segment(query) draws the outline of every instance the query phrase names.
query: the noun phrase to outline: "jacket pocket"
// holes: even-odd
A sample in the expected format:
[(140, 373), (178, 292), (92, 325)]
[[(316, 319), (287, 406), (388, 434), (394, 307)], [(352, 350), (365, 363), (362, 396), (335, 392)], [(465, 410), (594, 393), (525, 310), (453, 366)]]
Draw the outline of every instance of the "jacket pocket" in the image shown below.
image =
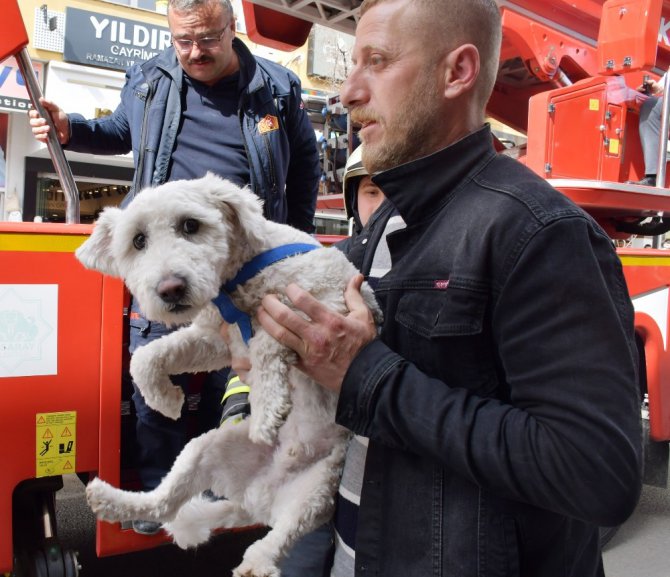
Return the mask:
[(407, 293), (400, 298), (396, 314), (396, 319), (401, 325), (425, 338), (434, 338), (454, 336), (467, 336), (482, 333), (487, 300), (487, 293), (457, 287), (450, 284), (446, 290), (416, 291)]
[(504, 516), (488, 526), (483, 534), (480, 530), (479, 573), (482, 577), (520, 577), (520, 552), (518, 534), (516, 523), (512, 517)]
[(450, 386), (466, 388), (483, 396), (497, 396), (498, 379), (495, 364), (494, 346), (485, 320), (487, 315), (488, 293), (450, 285), (446, 290), (416, 290), (408, 291), (400, 297), (394, 317), (396, 326), (392, 347), (403, 356), (411, 360), (420, 370), (433, 377), (438, 378)]

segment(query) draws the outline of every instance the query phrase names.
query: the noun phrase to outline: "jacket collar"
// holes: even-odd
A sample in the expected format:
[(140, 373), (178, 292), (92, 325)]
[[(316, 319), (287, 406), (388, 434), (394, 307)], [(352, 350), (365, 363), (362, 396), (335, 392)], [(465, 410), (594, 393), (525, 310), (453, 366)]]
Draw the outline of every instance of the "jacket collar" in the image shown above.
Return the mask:
[(238, 55), (240, 63), (240, 88), (245, 87), (249, 93), (253, 93), (259, 90), (266, 85), (261, 73), (257, 58), (256, 59), (245, 44), (237, 38), (233, 38), (233, 47), (236, 51)]
[(489, 124), (445, 148), (427, 156), (379, 173), (374, 176), (373, 180), (396, 207), (405, 222), (409, 225), (416, 223), (437, 212), (451, 197), (454, 191), (477, 172), (496, 155)]
[(142, 71), (146, 79), (150, 82), (163, 74), (168, 75), (181, 87), (183, 71), (177, 59), (174, 47), (170, 45), (162, 52), (155, 57), (145, 62), (140, 65)]

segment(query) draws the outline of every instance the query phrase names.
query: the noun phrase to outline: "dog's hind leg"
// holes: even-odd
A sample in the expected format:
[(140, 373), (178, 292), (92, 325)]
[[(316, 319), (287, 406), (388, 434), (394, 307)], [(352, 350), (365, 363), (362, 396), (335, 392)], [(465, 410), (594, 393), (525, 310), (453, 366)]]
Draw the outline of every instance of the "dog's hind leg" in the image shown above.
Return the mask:
[(178, 456), (172, 468), (156, 489), (146, 492), (131, 492), (116, 488), (98, 478), (90, 482), (85, 490), (89, 505), (99, 519), (110, 521), (119, 521), (137, 519), (144, 519), (164, 522), (173, 519), (181, 507), (194, 496), (211, 487), (212, 480), (209, 474), (202, 474), (209, 470), (201, 464), (216, 436), (221, 434), (221, 429), (215, 429), (190, 441)]
[(180, 548), (184, 549), (195, 546), (206, 541), (210, 538), (212, 531), (218, 528), (227, 528), (249, 526), (255, 523), (252, 518), (245, 509), (235, 502), (226, 500), (211, 501), (198, 496), (185, 504), (179, 511), (174, 520), (164, 525), (164, 528)]
[(330, 454), (299, 474), (292, 480), (277, 489), (271, 515), (271, 529), (265, 537), (251, 545), (245, 553), (241, 565), (234, 570), (233, 577), (278, 577), (280, 573), (277, 564), (287, 554), (298, 539), (317, 528), (330, 519), (334, 506), (334, 498), (339, 482), (347, 444), (341, 442), (334, 447)]

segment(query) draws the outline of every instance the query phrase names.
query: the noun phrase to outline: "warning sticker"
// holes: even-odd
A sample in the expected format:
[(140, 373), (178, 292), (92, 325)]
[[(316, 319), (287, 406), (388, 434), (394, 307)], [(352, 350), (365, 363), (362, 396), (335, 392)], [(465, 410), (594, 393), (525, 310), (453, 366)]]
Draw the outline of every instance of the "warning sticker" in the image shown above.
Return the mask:
[(75, 472), (76, 442), (76, 411), (69, 412), (41, 413), (36, 414), (36, 477), (59, 475)]
[(618, 155), (619, 153), (620, 147), (620, 143), (619, 139), (617, 139), (611, 138), (609, 142), (609, 153), (613, 155)]

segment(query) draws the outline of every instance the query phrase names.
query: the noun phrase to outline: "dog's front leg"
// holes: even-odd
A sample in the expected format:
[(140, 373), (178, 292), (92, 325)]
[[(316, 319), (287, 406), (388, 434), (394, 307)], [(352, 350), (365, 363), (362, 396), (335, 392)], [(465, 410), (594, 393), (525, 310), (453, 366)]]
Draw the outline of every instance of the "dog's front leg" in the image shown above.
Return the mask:
[(137, 349), (133, 354), (130, 365), (130, 373), (149, 406), (155, 410), (173, 419), (179, 419), (184, 399), (184, 394), (181, 388), (173, 384), (168, 376), (184, 373), (206, 372), (219, 369), (230, 365), (230, 353), (228, 347), (219, 334), (221, 319), (216, 310), (208, 310), (200, 314), (190, 326), (178, 330)]
[(253, 442), (271, 445), (276, 441), (279, 429), (284, 422), (292, 406), (288, 379), (289, 369), (298, 359), (294, 352), (280, 344), (263, 330), (259, 330), (249, 343), (249, 349), (252, 367), (249, 376), (250, 393), (249, 398), (251, 409), (249, 437)]

